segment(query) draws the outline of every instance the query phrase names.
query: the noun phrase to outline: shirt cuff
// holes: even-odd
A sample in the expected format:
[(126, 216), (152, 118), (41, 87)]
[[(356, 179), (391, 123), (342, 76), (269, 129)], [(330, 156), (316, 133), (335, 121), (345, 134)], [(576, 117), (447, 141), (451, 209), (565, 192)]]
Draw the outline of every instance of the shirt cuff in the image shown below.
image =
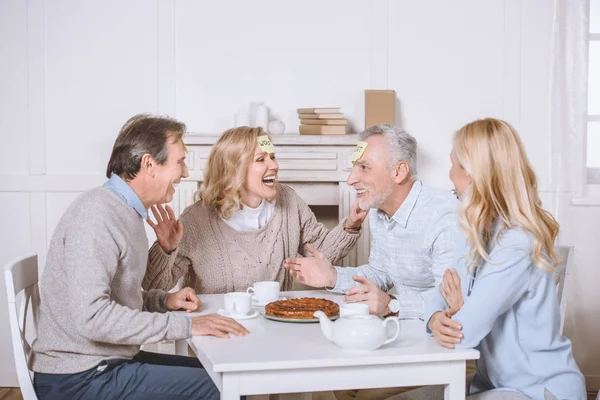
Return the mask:
[(337, 272), (337, 279), (334, 287), (332, 288), (327, 288), (328, 291), (338, 293), (345, 293), (345, 288), (344, 290), (342, 282), (344, 279), (342, 278), (343, 274), (342, 267), (336, 266), (335, 267), (335, 268)]
[(193, 323), (192, 321), (192, 317), (187, 317), (189, 322), (189, 332), (188, 337), (192, 338), (192, 331), (193, 333), (192, 327)]

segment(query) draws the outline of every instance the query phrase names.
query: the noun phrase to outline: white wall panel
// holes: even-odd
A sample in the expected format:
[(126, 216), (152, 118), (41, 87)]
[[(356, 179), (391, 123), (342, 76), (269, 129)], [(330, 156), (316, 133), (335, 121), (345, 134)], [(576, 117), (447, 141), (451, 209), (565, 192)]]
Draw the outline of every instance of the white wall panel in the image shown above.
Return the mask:
[(64, 213), (74, 200), (82, 194), (82, 192), (67, 192), (63, 193), (47, 193), (46, 198), (46, 210), (47, 216), (46, 231), (46, 235), (48, 243), (49, 244), (55, 229)]
[(82, 2), (77, 0), (57, 0), (46, 3), (46, 85), (47, 173), (52, 174), (82, 174), (86, 173), (103, 174), (115, 139), (122, 124), (134, 114), (141, 112), (158, 112), (157, 21), (157, 3), (143, 0)]
[(29, 174), (28, 132), (27, 128), (27, 57), (26, 34), (26, 2), (21, 0), (5, 0), (0, 8), (0, 139), (2, 151), (0, 159), (0, 174)]
[(523, 82), (521, 94), (521, 122), (520, 133), (529, 158), (538, 177), (538, 183), (541, 190), (550, 190), (550, 164), (551, 160), (550, 125), (550, 93), (552, 59), (551, 57), (553, 9), (545, 0), (522, 1), (523, 22), (521, 54), (522, 58), (522, 78)]
[(361, 0), (338, 0), (325, 2), (316, 0), (297, 2), (270, 0), (202, 2), (189, 0), (176, 2), (176, 116), (187, 123), (191, 132), (220, 132), (233, 126), (233, 115), (239, 107), (251, 101), (263, 101), (269, 107), (274, 119), (282, 119), (286, 125), (286, 132), (298, 132), (298, 120), (296, 112), (297, 107), (340, 106), (352, 124), (351, 131), (364, 127), (363, 92), (370, 84), (370, 17), (369, 2)]
[(7, 300), (5, 293), (5, 282), (3, 268), (7, 263), (15, 258), (26, 254), (32, 251), (30, 232), (30, 207), (29, 194), (25, 193), (0, 193), (0, 209), (4, 211), (6, 215), (11, 217), (0, 226), (0, 265), (2, 272), (0, 276), (0, 285), (2, 292), (0, 296), (0, 339), (0, 353), (2, 357), (0, 364), (0, 386), (18, 386), (14, 363), (12, 345), (8, 321)]
[(438, 1), (410, 2), (390, 1), (388, 18), (389, 44), (388, 88), (396, 90), (401, 112), (400, 118), (405, 128), (416, 137), (420, 145), (419, 162), (421, 178), (432, 185), (447, 189), (451, 187), (447, 176), (452, 133), (470, 120), (488, 116), (502, 117), (504, 17), (504, 1), (490, 1), (464, 0), (456, 2)]

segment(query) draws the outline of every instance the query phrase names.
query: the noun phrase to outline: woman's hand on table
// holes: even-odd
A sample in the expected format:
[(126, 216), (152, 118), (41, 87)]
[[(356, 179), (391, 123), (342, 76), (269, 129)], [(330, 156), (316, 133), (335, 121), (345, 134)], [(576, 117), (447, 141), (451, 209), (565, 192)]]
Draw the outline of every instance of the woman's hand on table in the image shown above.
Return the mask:
[(432, 332), (435, 338), (443, 347), (454, 349), (454, 345), (460, 342), (463, 337), (461, 330), (462, 328), (459, 323), (451, 319), (448, 310), (443, 311), (439, 311), (433, 314), (428, 323), (429, 330)]
[(214, 336), (222, 338), (229, 338), (229, 333), (239, 336), (246, 336), (249, 332), (247, 329), (232, 318), (224, 317), (215, 313), (192, 318), (192, 336)]
[(151, 210), (157, 222), (155, 223), (149, 218), (146, 220), (155, 232), (159, 243), (165, 253), (169, 253), (175, 250), (181, 241), (183, 234), (183, 228), (181, 222), (176, 219), (173, 209), (169, 206), (156, 205), (151, 208)]

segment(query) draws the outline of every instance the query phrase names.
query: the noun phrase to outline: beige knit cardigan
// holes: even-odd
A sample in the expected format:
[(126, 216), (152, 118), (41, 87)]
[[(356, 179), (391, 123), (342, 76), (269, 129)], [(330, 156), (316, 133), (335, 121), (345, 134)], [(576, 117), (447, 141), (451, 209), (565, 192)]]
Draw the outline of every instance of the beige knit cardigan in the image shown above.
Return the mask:
[(346, 255), (357, 243), (359, 235), (346, 232), (343, 228), (345, 219), (330, 231), (317, 221), (315, 216), (306, 203), (287, 185), (279, 184), (277, 200), (274, 213), (268, 223), (260, 229), (246, 232), (238, 232), (224, 222), (213, 208), (208, 208), (197, 202), (185, 209), (180, 219), (183, 226), (183, 237), (179, 247), (168, 255), (156, 241), (149, 251), (147, 270), (142, 286), (146, 290), (157, 288), (167, 290), (175, 286), (180, 277), (184, 276), (184, 286), (193, 287), (199, 293), (211, 294), (245, 290), (256, 282), (270, 280), (281, 282), (281, 290), (289, 290), (292, 285), (292, 277), (284, 267), (285, 258), (306, 255), (304, 247), (308, 242), (334, 264)]

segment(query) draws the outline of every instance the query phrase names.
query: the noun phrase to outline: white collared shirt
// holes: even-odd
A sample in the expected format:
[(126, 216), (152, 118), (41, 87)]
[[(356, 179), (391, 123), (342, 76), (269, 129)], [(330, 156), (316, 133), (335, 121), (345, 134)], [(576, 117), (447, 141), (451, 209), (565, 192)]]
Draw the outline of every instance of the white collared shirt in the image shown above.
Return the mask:
[(263, 200), (257, 208), (252, 208), (242, 203), (242, 209), (235, 212), (232, 215), (229, 219), (223, 219), (225, 223), (237, 231), (242, 232), (256, 230), (260, 229), (268, 223), (274, 213), (276, 201), (268, 202), (270, 201)]
[(371, 209), (369, 216), (372, 240), (368, 264), (358, 267), (336, 267), (338, 274), (336, 285), (331, 291), (343, 292), (357, 284), (351, 276), (365, 276), (386, 292), (393, 286), (397, 289), (397, 297), (400, 303), (400, 318), (423, 318), (426, 300), (433, 291), (437, 290), (445, 269), (451, 268), (454, 262), (454, 254), (460, 235), (458, 227), (456, 210), (459, 202), (452, 194), (428, 187), (417, 180), (401, 206), (391, 218), (378, 209)]

